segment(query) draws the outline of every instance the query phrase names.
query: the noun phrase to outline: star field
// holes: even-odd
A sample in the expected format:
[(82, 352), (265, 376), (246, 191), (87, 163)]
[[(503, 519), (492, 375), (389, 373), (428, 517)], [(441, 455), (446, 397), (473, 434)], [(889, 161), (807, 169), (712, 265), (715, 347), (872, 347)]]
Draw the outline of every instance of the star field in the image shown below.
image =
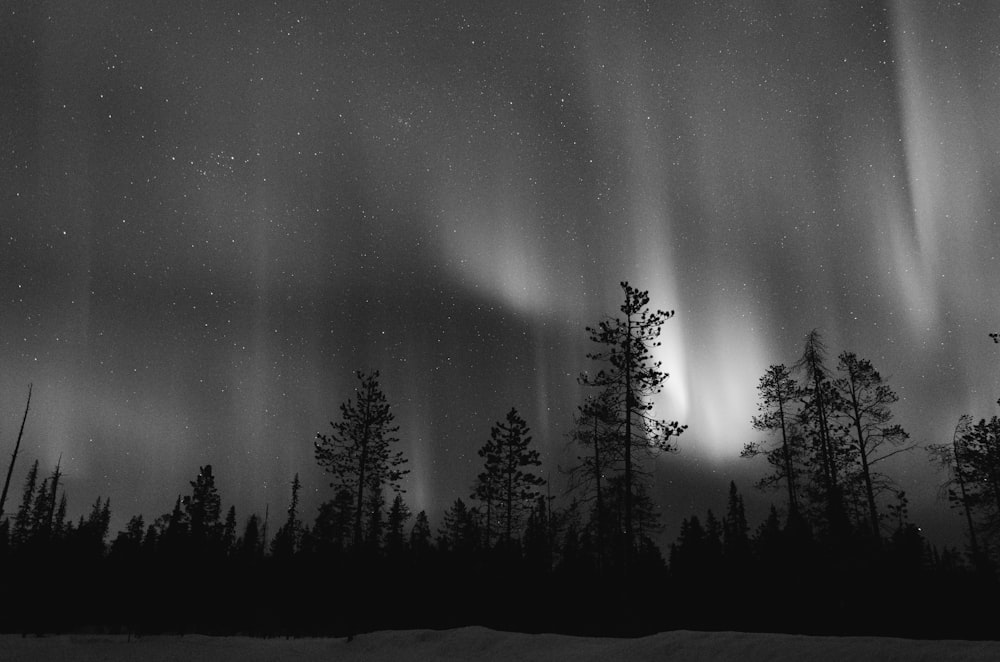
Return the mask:
[[(704, 507), (720, 507), (728, 480), (735, 477), (760, 515), (772, 496), (752, 494), (757, 470), (736, 456), (751, 433), (757, 380), (769, 363), (794, 362), (806, 332), (819, 326), (835, 352), (848, 348), (873, 361), (901, 395), (896, 418), (922, 444), (948, 440), (959, 414), (992, 415), (1000, 388), (989, 331), (997, 325), (1000, 63), (1000, 13), (988, 2), (789, 3), (751, 2), (606, 3), (591, 2), (188, 3), (9, 3), (0, 22), (0, 113), (5, 129), (0, 154), (0, 444), (10, 440), (29, 381), (37, 394), (24, 452), (50, 465), (62, 454), (70, 503), (81, 509), (98, 494), (110, 496), (117, 515), (161, 513), (206, 462), (215, 465), (223, 498), (244, 513), (284, 507), (292, 474), (300, 472), (312, 506), (330, 495), (312, 457), (312, 440), (349, 394), (353, 369), (379, 368), (410, 460), (412, 506), (436, 510), (469, 490), (490, 425), (514, 405), (525, 415), (551, 472), (568, 457), (565, 436), (582, 393), (574, 378), (588, 366), (585, 326), (616, 310), (621, 279), (650, 291), (654, 306), (675, 310), (658, 357), (672, 376), (658, 410), (689, 425), (680, 454), (664, 459), (655, 472), (667, 523)], [(933, 499), (937, 476), (919, 451), (894, 466), (916, 519), (944, 506)]]

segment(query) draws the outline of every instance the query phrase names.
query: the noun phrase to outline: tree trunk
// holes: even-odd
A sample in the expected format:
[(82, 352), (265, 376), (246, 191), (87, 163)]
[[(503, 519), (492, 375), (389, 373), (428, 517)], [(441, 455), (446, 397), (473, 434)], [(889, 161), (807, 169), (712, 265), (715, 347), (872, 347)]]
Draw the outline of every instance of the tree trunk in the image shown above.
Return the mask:
[(861, 417), (853, 373), (849, 373), (848, 377), (850, 390), (851, 406), (853, 414), (852, 418), (857, 436), (857, 446), (861, 457), (863, 476), (865, 484), (867, 502), (873, 535), (878, 540), (881, 535), (877, 508), (868, 460), (867, 448), (861, 421)]
[(602, 476), (600, 460), (599, 441), (598, 428), (599, 430), (599, 420), (595, 409), (594, 422), (594, 435), (593, 440), (594, 448), (594, 461), (596, 492), (597, 528), (597, 564), (599, 572), (603, 567), (604, 537), (604, 518), (605, 518), (603, 506), (601, 480)]
[(631, 428), (632, 404), (631, 361), (631, 314), (628, 314), (626, 324), (625, 352), (624, 369), (623, 373), (625, 381), (625, 436), (624, 440), (625, 482), (625, 492), (624, 496), (625, 520), (625, 546), (623, 562), (623, 569), (627, 575), (633, 544), (632, 537), (632, 482), (631, 443), (632, 435)]
[(33, 385), (29, 383), (29, 390), (26, 405), (19, 432), (3, 488), (2, 493), (0, 493), (0, 520), (2, 520), (4, 511), (4, 507), (8, 492), (11, 479), (23, 434), (26, 420), (30, 406), (31, 397)]
[(962, 466), (958, 440), (959, 436), (956, 428), (956, 433), (953, 437), (953, 448), (956, 476), (959, 483), (962, 505), (963, 509), (965, 513), (969, 532), (970, 544), (976, 567), (979, 565), (980, 559), (974, 524), (971, 512), (970, 501), (966, 489), (966, 485)]
[(795, 488), (793, 469), (791, 458), (791, 453), (787, 437), (784, 409), (784, 400), (783, 395), (780, 391), (780, 387), (776, 387), (782, 438), (782, 449), (785, 465), (787, 489), (788, 489), (789, 509), (790, 516), (797, 517), (798, 513), (798, 509)]

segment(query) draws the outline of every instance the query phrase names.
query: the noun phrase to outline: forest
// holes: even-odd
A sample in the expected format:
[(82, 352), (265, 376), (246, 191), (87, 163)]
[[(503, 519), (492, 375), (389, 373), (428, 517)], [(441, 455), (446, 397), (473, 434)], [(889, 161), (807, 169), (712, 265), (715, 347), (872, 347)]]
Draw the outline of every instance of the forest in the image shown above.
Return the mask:
[[(1000, 629), (985, 605), (1000, 597), (997, 574), (1000, 533), (1000, 420), (960, 417), (951, 443), (918, 448), (892, 412), (898, 396), (871, 362), (846, 350), (833, 357), (818, 331), (809, 333), (796, 360), (769, 366), (758, 382), (758, 415), (751, 421), (761, 440), (746, 444), (741, 455), (765, 468), (756, 488), (772, 491), (776, 500), (764, 522), (748, 523), (740, 490), (732, 482), (725, 512), (691, 513), (668, 549), (658, 548), (659, 512), (652, 498), (650, 465), (660, 454), (676, 452), (686, 425), (655, 417), (653, 403), (668, 376), (652, 353), (673, 313), (651, 308), (648, 293), (622, 282), (623, 301), (618, 312), (585, 329), (594, 347), (579, 381), (590, 394), (578, 407), (570, 435), (576, 464), (561, 471), (559, 485), (548, 484), (529, 424), (514, 405), (495, 422), (478, 452), (481, 471), (436, 524), (409, 507), (403, 490), (408, 460), (397, 447), (400, 431), (377, 371), (357, 372), (355, 388), (327, 429), (313, 439), (316, 463), (329, 475), (331, 496), (312, 518), (300, 508), (300, 477), (291, 477), (287, 511), (278, 518), (225, 510), (212, 465), (202, 466), (168, 511), (152, 520), (133, 515), (122, 532), (110, 532), (111, 502), (100, 498), (77, 520), (70, 519), (59, 464), (50, 471), (31, 463), (16, 508), (5, 509), (22, 436), (17, 438), (0, 501), (0, 565), (4, 570), (0, 630), (24, 634), (70, 632), (246, 634), (256, 636), (348, 636), (380, 629), (445, 628), (472, 625), (526, 632), (635, 636), (676, 629), (997, 639)], [(961, 549), (932, 547), (908, 516), (906, 496), (884, 470), (883, 461), (899, 453), (922, 453), (940, 468), (943, 499), (963, 521), (966, 538)], [(30, 411), (30, 389), (20, 432)]]

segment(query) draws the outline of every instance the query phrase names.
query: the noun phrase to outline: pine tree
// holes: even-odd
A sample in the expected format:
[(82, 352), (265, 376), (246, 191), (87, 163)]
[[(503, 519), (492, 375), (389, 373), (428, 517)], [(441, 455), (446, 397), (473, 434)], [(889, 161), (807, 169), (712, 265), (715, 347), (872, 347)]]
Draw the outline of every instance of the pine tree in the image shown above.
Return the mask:
[(595, 535), (598, 568), (603, 568), (605, 551), (608, 537), (609, 511), (606, 501), (608, 476), (620, 469), (622, 461), (622, 449), (619, 437), (620, 424), (614, 404), (613, 389), (595, 397), (590, 397), (579, 409), (571, 439), (584, 448), (584, 454), (577, 456), (577, 464), (569, 470), (569, 490), (580, 494), (583, 502), (594, 501), (590, 525)]
[(774, 472), (760, 481), (759, 486), (764, 487), (784, 482), (787, 490), (789, 518), (796, 518), (799, 512), (798, 495), (798, 466), (802, 455), (801, 440), (795, 428), (795, 405), (801, 391), (785, 365), (771, 365), (760, 379), (758, 390), (759, 397), (758, 406), (759, 415), (752, 418), (752, 424), (755, 430), (767, 433), (775, 432), (780, 433), (779, 444), (767, 450), (762, 442), (747, 443), (741, 454), (742, 458), (763, 455)]
[(600, 350), (587, 356), (608, 365), (595, 375), (582, 374), (580, 383), (598, 388), (609, 397), (617, 419), (621, 423), (620, 444), (624, 477), (624, 539), (626, 547), (626, 563), (634, 548), (634, 497), (638, 471), (638, 462), (642, 456), (677, 449), (671, 441), (688, 426), (659, 419), (652, 415), (654, 397), (660, 393), (668, 374), (661, 370), (661, 363), (654, 360), (652, 352), (658, 345), (662, 325), (675, 313), (658, 310), (653, 312), (648, 309), (649, 294), (632, 287), (626, 282), (621, 282), (625, 300), (620, 309), (623, 316), (602, 320), (596, 328), (586, 327), (591, 340), (602, 346)]
[[(497, 422), (492, 426), (490, 438), (479, 451), (479, 455), (484, 458), (484, 469), (478, 484), (488, 483), (491, 487), (489, 493), (495, 497), (503, 527), (503, 540), (506, 546), (511, 543), (515, 529), (519, 527), (523, 514), (540, 495), (538, 487), (544, 484), (545, 480), (531, 472), (530, 468), (541, 464), (538, 451), (530, 447), (532, 439), (527, 424), (514, 407), (510, 409), (504, 422)], [(486, 503), (492, 507), (493, 499)]]
[(954, 430), (952, 442), (948, 444), (933, 444), (927, 447), (933, 461), (937, 463), (948, 471), (949, 476), (942, 488), (952, 506), (959, 509), (965, 518), (971, 556), (976, 567), (981, 567), (982, 556), (979, 545), (973, 511), (976, 506), (974, 486), (970, 484), (972, 477), (972, 469), (968, 451), (968, 433), (972, 424), (972, 417), (966, 414), (961, 416)]
[(837, 394), (831, 383), (829, 371), (826, 366), (826, 347), (818, 330), (814, 329), (807, 337), (802, 356), (794, 366), (804, 371), (806, 383), (802, 391), (803, 406), (799, 413), (800, 423), (811, 433), (816, 483), (830, 529), (840, 534), (847, 525), (841, 474), (844, 463), (843, 450), (833, 428), (833, 418), (838, 408)]
[(394, 416), (378, 381), (379, 373), (374, 371), (366, 375), (358, 371), (356, 375), (360, 383), (355, 392), (355, 398), (341, 404), (341, 421), (330, 423), (332, 430), (330, 435), (317, 434), (315, 453), (318, 464), (335, 478), (334, 487), (338, 490), (348, 489), (354, 497), (354, 517), (353, 536), (355, 549), (360, 550), (363, 537), (363, 513), (372, 491), (380, 491), (389, 485), (396, 492), (400, 491), (399, 482), (408, 471), (402, 468), (406, 461), (401, 452), (393, 452), (392, 447), (397, 441), (398, 426), (393, 425)]
[(368, 516), (365, 528), (365, 534), (364, 538), (367, 550), (374, 556), (381, 550), (385, 533), (385, 498), (383, 492), (373, 485), (368, 494), (366, 511)]
[[(913, 446), (903, 446), (909, 436), (899, 424), (890, 424), (893, 417), (890, 406), (898, 401), (898, 396), (883, 380), (879, 373), (868, 360), (858, 358), (854, 353), (844, 352), (839, 356), (838, 369), (839, 377), (834, 380), (834, 385), (844, 405), (840, 414), (846, 419), (846, 426), (853, 434), (856, 455), (860, 461), (860, 473), (863, 483), (870, 525), (874, 538), (880, 538), (879, 515), (875, 496), (886, 484), (882, 475), (874, 472), (873, 465), (900, 452), (912, 450)], [(895, 450), (883, 450), (886, 445), (893, 446)]]

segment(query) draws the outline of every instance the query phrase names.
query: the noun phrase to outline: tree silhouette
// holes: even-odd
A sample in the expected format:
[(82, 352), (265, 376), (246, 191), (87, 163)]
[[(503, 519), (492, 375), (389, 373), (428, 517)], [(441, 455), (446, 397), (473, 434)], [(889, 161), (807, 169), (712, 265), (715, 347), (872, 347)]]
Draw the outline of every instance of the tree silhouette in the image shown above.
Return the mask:
[(30, 405), (33, 384), (29, 384), (29, 388), (26, 405), (19, 432), (11, 458), (2, 491), (0, 494), (0, 520), (3, 520), (4, 509), (11, 479), (19, 450)]
[(527, 424), (513, 407), (508, 413), (505, 421), (492, 425), (490, 438), (479, 451), (479, 455), (484, 458), (484, 468), (477, 485), (489, 485), (489, 490), (476, 490), (476, 495), (487, 493), (491, 499), (486, 503), (491, 504), (494, 496), (500, 508), (505, 544), (510, 545), (514, 529), (519, 525), (524, 510), (530, 508), (540, 493), (537, 488), (544, 484), (545, 480), (531, 472), (530, 468), (541, 464), (538, 451), (530, 447), (531, 438)]
[(220, 532), (218, 531), (221, 513), (221, 498), (216, 487), (211, 465), (206, 465), (199, 468), (199, 473), (195, 480), (190, 483), (192, 490), (191, 495), (185, 497), (182, 501), (187, 519), (191, 541), (197, 547), (203, 547), (214, 541)]
[(760, 481), (760, 486), (764, 487), (784, 481), (787, 491), (789, 518), (795, 518), (799, 514), (797, 474), (802, 452), (801, 439), (797, 433), (795, 420), (796, 402), (801, 393), (798, 385), (784, 364), (770, 366), (760, 380), (758, 387), (758, 407), (759, 415), (752, 418), (753, 428), (762, 432), (780, 432), (780, 437), (778, 446), (766, 450), (762, 442), (752, 442), (745, 445), (741, 457), (754, 457), (762, 454), (775, 471)]
[(832, 418), (838, 407), (837, 394), (831, 383), (829, 371), (825, 364), (827, 349), (818, 330), (814, 329), (807, 336), (802, 355), (794, 366), (804, 372), (805, 384), (802, 390), (802, 407), (799, 413), (800, 422), (811, 435), (813, 453), (816, 460), (816, 481), (828, 523), (834, 532), (842, 532), (847, 525), (841, 476), (844, 464), (844, 454), (834, 430)]
[(406, 461), (401, 452), (392, 451), (392, 445), (399, 441), (396, 435), (398, 427), (393, 424), (394, 418), (385, 395), (380, 386), (378, 370), (363, 375), (359, 370), (356, 375), (360, 383), (355, 390), (355, 398), (341, 404), (341, 421), (331, 422), (332, 432), (328, 435), (318, 433), (315, 448), (316, 462), (336, 479), (331, 485), (338, 490), (349, 490), (354, 499), (353, 541), (356, 550), (360, 550), (363, 538), (363, 514), (373, 492), (379, 492), (387, 486), (398, 492), (400, 479), (409, 471), (402, 468)]
[(595, 327), (586, 327), (591, 340), (602, 347), (587, 357), (607, 365), (595, 374), (582, 373), (579, 380), (582, 384), (598, 388), (609, 397), (611, 406), (621, 424), (620, 443), (624, 477), (624, 542), (626, 546), (626, 563), (634, 547), (634, 498), (638, 461), (642, 456), (677, 449), (670, 441), (688, 426), (659, 419), (653, 416), (653, 397), (660, 393), (668, 375), (660, 369), (662, 364), (653, 358), (653, 350), (660, 345), (659, 337), (663, 323), (672, 317), (675, 312), (649, 311), (649, 294), (622, 282), (625, 299), (620, 308), (622, 316), (604, 319)]
[(284, 558), (290, 558), (295, 552), (298, 545), (302, 524), (298, 517), (299, 495), (301, 487), (298, 472), (293, 477), (291, 496), (285, 523), (279, 528), (272, 542), (272, 553), (275, 557)]
[(605, 551), (608, 535), (609, 514), (606, 499), (608, 477), (621, 469), (622, 461), (621, 422), (614, 404), (613, 390), (608, 390), (597, 396), (589, 397), (579, 409), (571, 436), (572, 441), (581, 446), (585, 452), (577, 457), (577, 463), (568, 470), (568, 489), (581, 495), (582, 502), (593, 502), (590, 526), (595, 535), (598, 568), (603, 568)]
[[(879, 517), (875, 495), (887, 486), (884, 477), (873, 470), (874, 465), (898, 453), (911, 450), (913, 446), (902, 447), (909, 436), (899, 424), (891, 424), (893, 416), (890, 406), (898, 401), (898, 397), (868, 360), (858, 358), (853, 352), (844, 352), (839, 355), (837, 368), (839, 375), (833, 382), (843, 404), (841, 415), (846, 421), (846, 426), (852, 434), (860, 465), (870, 524), (874, 538), (880, 538)], [(882, 449), (887, 444), (896, 448), (890, 451)]]
[(28, 472), (22, 494), (21, 504), (15, 516), (13, 530), (13, 538), (16, 545), (24, 545), (31, 537), (33, 532), (32, 525), (32, 507), (35, 501), (38, 475), (38, 461), (35, 460)]
[(410, 509), (403, 500), (401, 494), (396, 494), (388, 512), (386, 526), (385, 545), (387, 554), (391, 556), (399, 556), (403, 554), (406, 544), (405, 527), (406, 523), (411, 517)]

